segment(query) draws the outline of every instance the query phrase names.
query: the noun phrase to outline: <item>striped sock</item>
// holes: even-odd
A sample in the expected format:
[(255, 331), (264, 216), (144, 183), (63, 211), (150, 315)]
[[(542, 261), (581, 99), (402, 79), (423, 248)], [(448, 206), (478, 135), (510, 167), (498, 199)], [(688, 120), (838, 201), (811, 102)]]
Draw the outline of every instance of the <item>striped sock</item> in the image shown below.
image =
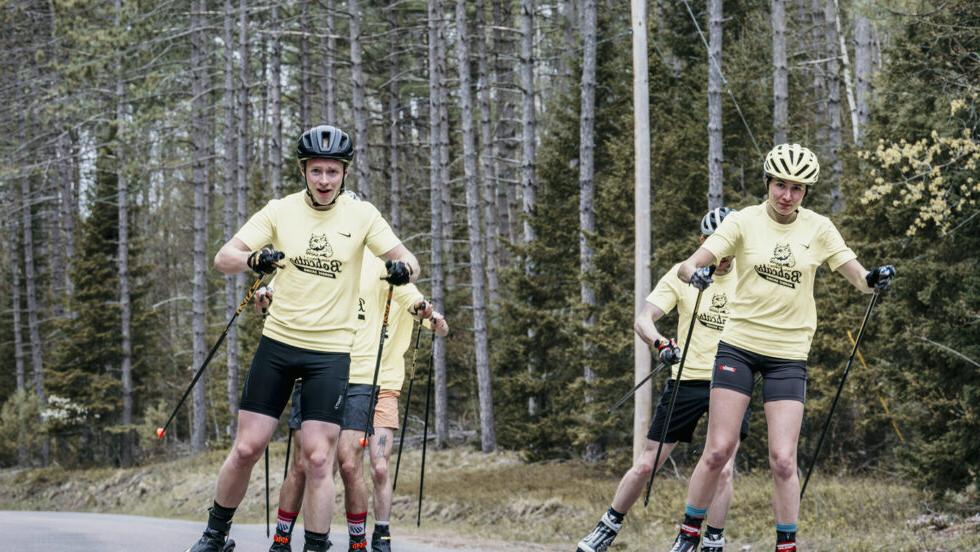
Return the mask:
[(279, 507), (277, 514), (277, 519), (276, 534), (274, 537), (274, 542), (286, 544), (290, 543), (291, 534), (295, 525), (296, 520), (298, 516), (298, 512), (287, 512), (280, 508)]
[(681, 526), (681, 534), (691, 539), (699, 539), (701, 534), (701, 529), (707, 510), (706, 508), (698, 508), (686, 503), (684, 520)]
[(361, 513), (350, 513), (346, 516), (349, 534), (352, 537), (364, 537), (366, 533), (366, 522), (367, 512), (363, 512)]
[(785, 524), (776, 523), (776, 552), (797, 552), (796, 541), (797, 523)]

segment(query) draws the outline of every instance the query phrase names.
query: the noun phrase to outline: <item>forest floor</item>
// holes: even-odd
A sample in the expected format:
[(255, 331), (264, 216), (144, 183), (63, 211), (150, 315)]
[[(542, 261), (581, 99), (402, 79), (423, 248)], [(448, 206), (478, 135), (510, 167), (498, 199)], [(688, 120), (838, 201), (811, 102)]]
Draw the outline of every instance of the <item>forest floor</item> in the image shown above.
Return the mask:
[[(449, 546), (531, 550), (573, 550), (578, 539), (590, 530), (609, 503), (619, 478), (606, 470), (578, 462), (525, 464), (513, 453), (482, 454), (461, 448), (428, 452), (421, 529), (415, 529), (420, 451), (405, 451), (393, 511), (394, 534), (410, 535)], [(812, 481), (802, 508), (800, 538), (803, 551), (856, 550), (927, 551), (980, 550), (980, 511), (960, 516), (937, 511), (927, 495), (902, 481), (817, 474)], [(200, 455), (124, 469), (67, 470), (62, 468), (0, 470), (0, 509), (107, 512), (205, 521), (214, 488), (215, 476), (226, 451), (214, 451)], [(686, 490), (686, 481), (670, 473), (657, 480), (655, 494), (648, 509), (639, 503), (627, 517), (625, 527), (613, 547), (613, 551), (666, 550), (675, 533)], [(765, 472), (738, 476), (726, 533), (730, 551), (758, 551), (774, 549), (770, 480)], [(264, 522), (264, 475), (261, 460), (254, 471), (249, 491), (236, 519), (244, 523)], [(271, 450), (272, 508), (275, 513), (277, 491), (282, 479), (284, 443), (275, 443)], [(339, 483), (334, 531), (344, 527)]]

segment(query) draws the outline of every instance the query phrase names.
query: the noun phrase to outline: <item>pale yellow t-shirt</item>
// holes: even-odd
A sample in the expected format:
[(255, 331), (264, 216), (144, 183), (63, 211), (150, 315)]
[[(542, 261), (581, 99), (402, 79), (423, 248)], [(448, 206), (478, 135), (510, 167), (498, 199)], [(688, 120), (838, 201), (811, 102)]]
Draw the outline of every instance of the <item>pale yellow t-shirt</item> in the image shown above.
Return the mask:
[[(408, 311), (406, 307), (402, 307), (399, 303), (399, 307), (396, 311), (393, 303), (393, 311), (389, 320), (389, 338), (386, 343), (382, 358), (382, 370), (380, 375), (379, 384), (382, 390), (389, 390), (400, 391), (403, 385), (405, 377), (405, 363), (404, 356), (411, 344), (415, 319)], [(429, 327), (428, 320), (423, 321), (423, 326)], [(414, 302), (420, 301), (422, 297), (420, 293), (418, 297)]]
[[(365, 251), (363, 263), (357, 312), (358, 325), (352, 352), (349, 379), (350, 384), (372, 384), (379, 345), (385, 305), (389, 284), (380, 278), (386, 275), (385, 262)], [(401, 286), (394, 286), (389, 315), (388, 337), (385, 341), (379, 378), (379, 385), (384, 389), (393, 377), (391, 372), (400, 368), (385, 362), (390, 350), (399, 346), (396, 342), (398, 325), (402, 314), (408, 316), (411, 329), (411, 318), (406, 309), (424, 298), (413, 283)], [(400, 379), (404, 377), (404, 366), (403, 361), (400, 367), (402, 373)]]
[(715, 233), (708, 237), (703, 246), (719, 258), (735, 254), (738, 281), (730, 319), (722, 333), (721, 340), (736, 347), (760, 354), (783, 359), (806, 360), (817, 324), (817, 316), (813, 290), (817, 267), (826, 262), (832, 271), (856, 257), (830, 219), (800, 207), (796, 220), (789, 224), (780, 224), (770, 218), (763, 203), (729, 215)]
[(338, 198), (333, 209), (318, 212), (305, 202), (305, 192), (301, 191), (270, 202), (250, 219), (235, 236), (253, 250), (269, 245), (285, 253), (284, 267), (275, 276), (275, 297), (264, 324), (263, 335), (275, 340), (304, 349), (345, 353), (351, 351), (357, 320), (357, 302), (362, 263), (365, 247), (375, 255), (382, 255), (401, 243), (375, 207), (367, 201), (357, 201), (343, 195)]
[[(736, 289), (736, 277), (734, 269), (727, 274), (714, 276), (714, 282), (702, 295), (697, 315), (697, 323), (692, 331), (691, 346), (687, 352), (681, 381), (698, 380), (711, 380), (714, 360), (719, 339), (730, 314), (731, 305)], [(678, 311), (678, 323), (676, 339), (682, 350), (686, 347), (685, 341), (697, 298), (697, 289), (679, 279), (677, 275), (679, 264), (673, 266), (659, 281), (646, 300), (667, 314), (676, 307)], [(672, 366), (672, 378), (676, 380), (679, 364)]]

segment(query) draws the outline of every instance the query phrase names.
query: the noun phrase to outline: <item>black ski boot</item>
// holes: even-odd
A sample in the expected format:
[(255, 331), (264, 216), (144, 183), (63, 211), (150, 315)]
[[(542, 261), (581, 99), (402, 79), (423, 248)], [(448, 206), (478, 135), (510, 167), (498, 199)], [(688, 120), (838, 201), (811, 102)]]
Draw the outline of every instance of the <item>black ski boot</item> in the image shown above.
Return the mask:
[(391, 548), (390, 541), (391, 539), (389, 531), (381, 532), (376, 529), (372, 534), (371, 543), (371, 552), (391, 552)]
[(676, 538), (670, 551), (671, 552), (696, 552), (700, 539), (700, 535), (694, 536), (681, 532), (680, 532)]
[(351, 536), (349, 539), (349, 547), (348, 552), (366, 552), (368, 548), (368, 543), (366, 538), (363, 534), (358, 536)]
[(292, 552), (291, 543), (291, 536), (282, 534), (277, 531), (273, 536), (273, 543), (268, 552)]
[(622, 527), (622, 522), (618, 523), (606, 512), (600, 519), (593, 531), (585, 537), (578, 543), (577, 552), (605, 552), (618, 534)]
[(204, 532), (200, 540), (184, 552), (232, 552), (235, 548), (235, 542), (231, 539), (227, 538), (227, 535), (216, 530), (208, 528)]

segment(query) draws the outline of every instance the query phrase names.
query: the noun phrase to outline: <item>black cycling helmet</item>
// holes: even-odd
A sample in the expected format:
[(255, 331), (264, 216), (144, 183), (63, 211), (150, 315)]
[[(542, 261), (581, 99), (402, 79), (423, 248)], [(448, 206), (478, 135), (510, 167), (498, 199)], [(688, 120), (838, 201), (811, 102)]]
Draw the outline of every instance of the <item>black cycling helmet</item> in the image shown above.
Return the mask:
[(720, 207), (710, 210), (702, 219), (700, 225), (700, 231), (705, 236), (709, 236), (715, 232), (727, 216), (735, 211), (733, 209), (726, 207)]
[(336, 127), (328, 125), (318, 125), (304, 132), (297, 142), (297, 158), (301, 163), (309, 159), (317, 158), (338, 160), (347, 165), (351, 162), (354, 156), (353, 141), (347, 133)]

